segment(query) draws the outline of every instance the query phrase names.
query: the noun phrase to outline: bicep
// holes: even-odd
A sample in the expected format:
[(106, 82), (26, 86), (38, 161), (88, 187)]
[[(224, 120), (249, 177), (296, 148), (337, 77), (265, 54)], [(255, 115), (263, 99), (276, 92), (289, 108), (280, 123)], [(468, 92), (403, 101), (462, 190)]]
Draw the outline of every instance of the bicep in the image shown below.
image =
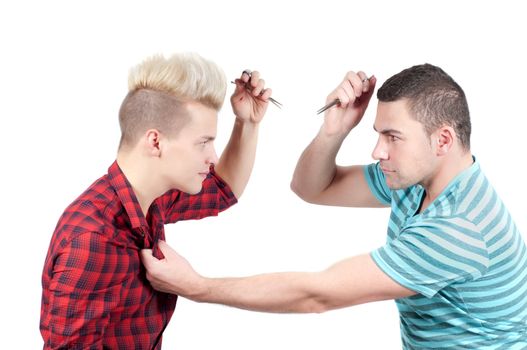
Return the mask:
[(386, 206), (377, 199), (369, 187), (365, 176), (363, 166), (359, 165), (344, 167), (338, 166), (334, 177), (329, 186), (310, 202), (317, 204), (353, 207), (384, 207)]
[(326, 309), (334, 309), (376, 301), (396, 299), (407, 297), (417, 294), (415, 291), (408, 289), (394, 281), (380, 269), (369, 254), (364, 254), (341, 261), (319, 273), (319, 290), (316, 294), (319, 296), (321, 304), (324, 304)]

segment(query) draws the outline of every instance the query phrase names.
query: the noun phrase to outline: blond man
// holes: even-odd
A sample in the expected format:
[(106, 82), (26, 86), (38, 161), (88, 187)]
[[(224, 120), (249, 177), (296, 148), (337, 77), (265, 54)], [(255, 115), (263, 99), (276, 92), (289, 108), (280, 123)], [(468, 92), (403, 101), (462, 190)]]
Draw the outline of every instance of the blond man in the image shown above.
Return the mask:
[(231, 137), (219, 161), (214, 146), (217, 129), (217, 115), (225, 99), (226, 81), (223, 72), (213, 63), (195, 54), (177, 54), (167, 58), (160, 56), (149, 58), (131, 70), (129, 77), (129, 91), (120, 108), (119, 119), (122, 134), (116, 160), (110, 167), (107, 174), (98, 179), (67, 208), (59, 221), (52, 237), (42, 276), (43, 289), (40, 327), (45, 349), (160, 349), (163, 331), (171, 318), (177, 300), (177, 296), (156, 291), (148, 283), (140, 258), (141, 249), (150, 248), (158, 258), (164, 257), (158, 248), (158, 242), (165, 239), (164, 225), (178, 221), (213, 216), (235, 204), (243, 192), (253, 168), (259, 124), (265, 113), (271, 93), (257, 72), (243, 74), (236, 82), (236, 88), (231, 100), (235, 121)]

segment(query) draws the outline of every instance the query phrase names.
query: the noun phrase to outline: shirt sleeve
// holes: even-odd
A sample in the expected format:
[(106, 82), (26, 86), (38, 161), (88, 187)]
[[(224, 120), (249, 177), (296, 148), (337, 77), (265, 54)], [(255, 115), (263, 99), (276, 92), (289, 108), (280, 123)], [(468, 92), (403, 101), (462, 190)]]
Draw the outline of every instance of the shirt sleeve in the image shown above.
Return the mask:
[(102, 339), (109, 320), (111, 310), (118, 304), (130, 262), (120, 258), (115, 247), (111, 244), (99, 233), (87, 232), (81, 234), (64, 245), (56, 257), (53, 269), (53, 275), (49, 288), (49, 309), (47, 320), (49, 336), (46, 340), (45, 349), (103, 349)]
[(381, 170), (378, 162), (364, 166), (364, 174), (369, 187), (371, 191), (378, 200), (382, 203), (386, 205), (390, 205), (392, 196), (391, 195), (391, 189), (387, 186), (383, 172)]
[(203, 187), (200, 193), (193, 195), (176, 190), (169, 191), (158, 199), (158, 203), (164, 212), (165, 216), (165, 223), (173, 223), (182, 220), (200, 219), (209, 216), (216, 216), (222, 211), (237, 203), (237, 199), (228, 185), (216, 173), (212, 166), (209, 175), (203, 182)]
[(400, 284), (429, 298), (434, 296), (438, 291), (452, 284), (472, 281), (484, 275), (489, 265), (489, 255), (486, 244), (475, 226), (469, 222), (461, 219), (453, 220), (436, 220), (432, 222), (426, 222), (403, 230), (397, 238), (392, 240), (384, 246), (372, 252), (371, 256), (376, 263), (387, 275)]

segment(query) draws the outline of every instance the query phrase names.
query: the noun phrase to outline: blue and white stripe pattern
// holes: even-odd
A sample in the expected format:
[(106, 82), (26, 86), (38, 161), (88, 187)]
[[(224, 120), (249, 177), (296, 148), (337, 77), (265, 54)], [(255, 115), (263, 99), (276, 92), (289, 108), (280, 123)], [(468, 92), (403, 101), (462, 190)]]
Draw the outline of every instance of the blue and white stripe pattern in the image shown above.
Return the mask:
[(403, 349), (527, 349), (527, 257), (526, 246), (508, 211), (480, 169), (479, 163), (475, 161), (473, 165), (453, 179), (438, 198), (419, 214), (417, 212), (425, 189), (418, 185), (402, 190), (389, 190), (378, 163), (364, 167), (364, 172), (371, 190), (380, 201), (392, 206), (386, 245), (372, 252), (371, 256), (380, 268), (393, 279), (405, 287), (418, 292), (415, 296), (396, 300), (400, 315)]

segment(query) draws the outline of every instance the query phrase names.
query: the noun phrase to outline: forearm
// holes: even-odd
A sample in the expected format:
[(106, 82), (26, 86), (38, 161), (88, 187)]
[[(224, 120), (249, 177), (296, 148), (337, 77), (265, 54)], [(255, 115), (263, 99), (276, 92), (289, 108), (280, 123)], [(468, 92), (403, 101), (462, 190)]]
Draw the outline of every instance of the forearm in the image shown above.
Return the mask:
[(322, 127), (318, 134), (301, 155), (296, 166), (291, 184), (291, 188), (298, 196), (307, 201), (315, 197), (326, 189), (330, 185), (334, 178), (337, 170), (336, 161), (337, 154), (341, 146), (345, 136), (327, 135)]
[(376, 301), (394, 299), (415, 295), (417, 293), (400, 285), (381, 271), (368, 253), (345, 259), (320, 272), (290, 272), (263, 274), (242, 278), (200, 278), (199, 287), (192, 290), (199, 291), (188, 298), (202, 302), (217, 303), (250, 310), (279, 313), (302, 313), (321, 312)]
[(237, 198), (241, 196), (248, 182), (254, 165), (258, 136), (259, 123), (245, 122), (236, 119), (231, 136), (229, 141), (221, 156), (218, 164), (215, 168), (216, 172), (230, 187)]
[(324, 304), (317, 299), (310, 287), (316, 277), (316, 273), (284, 272), (257, 275), (243, 278), (203, 278), (201, 285), (201, 292), (187, 297), (198, 302), (218, 303), (248, 310), (278, 313), (302, 313), (321, 312), (326, 310)]
[(149, 250), (141, 250), (142, 260), (147, 270), (147, 278), (156, 290), (182, 296), (195, 301), (222, 304), (249, 310), (279, 313), (299, 313), (320, 312), (373, 301), (399, 298), (416, 294), (397, 283), (380, 270), (369, 254), (365, 254), (343, 260), (320, 272), (287, 272), (263, 274), (239, 278), (205, 278), (196, 273), (190, 264), (164, 242), (160, 241), (159, 246), (165, 256), (163, 260), (156, 259)]

